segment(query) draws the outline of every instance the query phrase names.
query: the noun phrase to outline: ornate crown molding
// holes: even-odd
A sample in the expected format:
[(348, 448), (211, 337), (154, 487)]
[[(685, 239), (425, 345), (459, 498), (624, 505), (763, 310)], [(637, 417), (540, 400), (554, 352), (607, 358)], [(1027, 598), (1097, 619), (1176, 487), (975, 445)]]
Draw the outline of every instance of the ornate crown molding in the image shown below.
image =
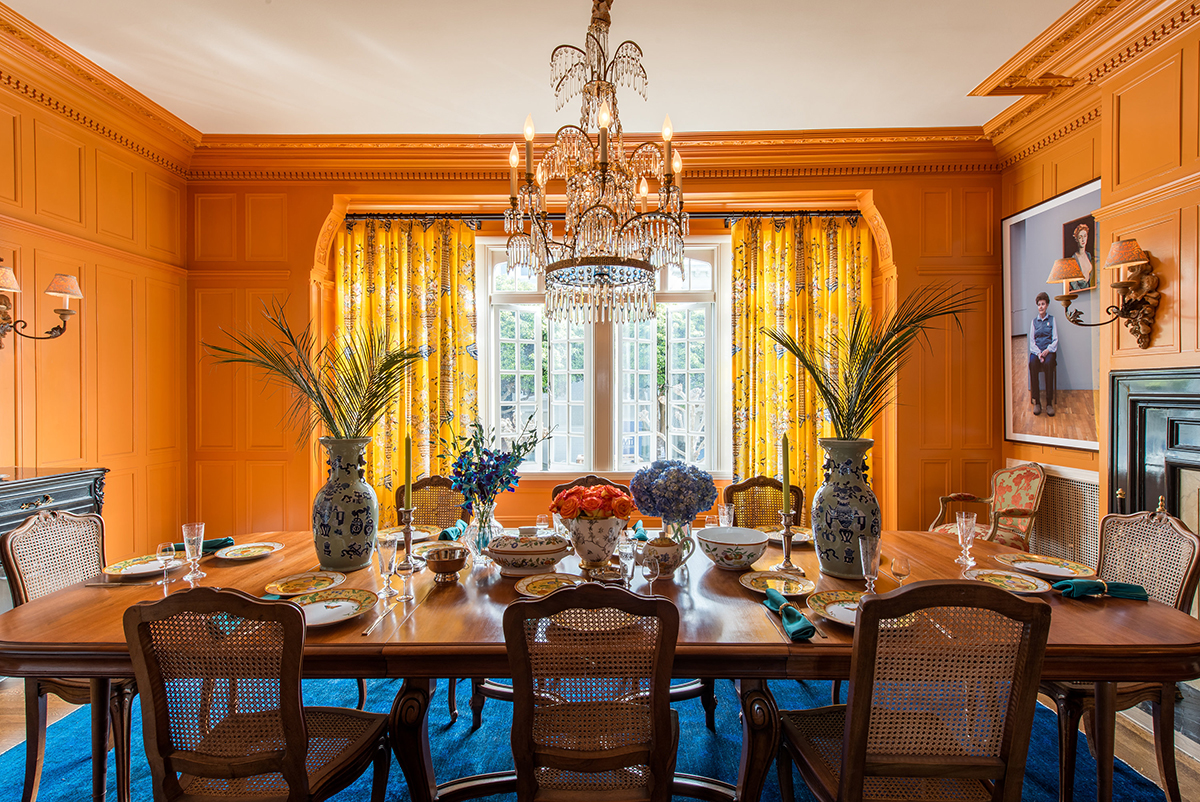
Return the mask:
[(1019, 151), (1010, 155), (1002, 160), (998, 166), (1000, 170), (1006, 170), (1021, 161), (1070, 135), (1088, 125), (1099, 120), (1101, 116), (1101, 109), (1097, 107), (1074, 119)]

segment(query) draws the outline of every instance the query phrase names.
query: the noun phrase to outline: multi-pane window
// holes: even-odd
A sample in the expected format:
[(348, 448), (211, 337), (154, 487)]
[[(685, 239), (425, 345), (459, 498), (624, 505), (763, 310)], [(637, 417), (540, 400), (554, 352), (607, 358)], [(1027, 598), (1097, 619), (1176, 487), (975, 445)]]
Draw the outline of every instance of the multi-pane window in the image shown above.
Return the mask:
[(540, 432), (550, 432), (549, 439), (531, 454), (521, 470), (575, 473), (582, 471), (633, 471), (659, 458), (680, 459), (714, 471), (722, 467), (714, 434), (723, 427), (728, 435), (727, 411), (720, 409), (713, 391), (719, 373), (717, 341), (717, 275), (727, 275), (720, 260), (728, 261), (728, 247), (717, 241), (686, 249), (686, 271), (662, 276), (655, 319), (629, 324), (588, 324), (548, 322), (543, 314), (541, 285), (535, 275), (507, 270), (502, 242), (494, 244), (480, 237), (477, 264), (490, 272), (479, 308), (490, 320), (491, 342), (480, 342), (482, 412), (499, 430), (502, 438), (518, 433), (532, 415)]

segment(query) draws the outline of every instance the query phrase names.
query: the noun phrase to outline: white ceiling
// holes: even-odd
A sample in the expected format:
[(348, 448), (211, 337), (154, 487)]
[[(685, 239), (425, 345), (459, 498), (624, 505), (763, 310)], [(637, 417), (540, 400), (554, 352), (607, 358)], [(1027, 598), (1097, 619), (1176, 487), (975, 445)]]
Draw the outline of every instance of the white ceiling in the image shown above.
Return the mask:
[[(591, 10), (590, 0), (184, 0), (5, 0), (10, 7), (205, 134), (414, 134), (518, 132), (528, 112), (543, 133), (579, 119), (577, 100), (554, 113), (548, 58), (556, 44), (582, 45)], [(980, 125), (1003, 110), (1012, 98), (970, 98), (966, 94), (1071, 7), (1071, 0), (615, 0), (612, 11), (611, 46), (630, 38), (641, 45), (650, 82), (647, 101), (625, 87), (618, 91), (625, 131), (658, 131), (667, 112), (678, 131), (775, 130)]]

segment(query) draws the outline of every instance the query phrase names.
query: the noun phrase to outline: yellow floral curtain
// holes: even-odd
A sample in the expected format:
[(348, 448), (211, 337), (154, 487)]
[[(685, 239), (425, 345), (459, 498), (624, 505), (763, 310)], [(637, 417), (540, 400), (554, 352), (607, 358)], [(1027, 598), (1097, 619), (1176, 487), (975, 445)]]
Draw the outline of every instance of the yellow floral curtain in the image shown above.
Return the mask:
[(780, 476), (782, 437), (786, 432), (791, 446), (792, 481), (804, 490), (806, 507), (823, 480), (824, 457), (816, 438), (834, 436), (822, 402), (815, 392), (807, 392), (805, 377), (795, 358), (763, 334), (765, 329), (782, 328), (804, 345), (845, 325), (855, 307), (871, 307), (871, 241), (868, 227), (858, 215), (842, 217), (742, 218), (733, 227), (733, 458), (734, 482), (758, 475)]
[(475, 292), (475, 235), (469, 223), (459, 220), (424, 220), (348, 219), (338, 237), (336, 253), (337, 323), (339, 331), (372, 326), (385, 332), (390, 342), (417, 349), (423, 358), (414, 366), (399, 401), (372, 432), (372, 442), (368, 450), (366, 477), (379, 495), (381, 526), (395, 524), (394, 491), (404, 483), (404, 437), (411, 434), (413, 445), (413, 477), (448, 473), (451, 461), (443, 458), (442, 440), (452, 440), (464, 423), (476, 418), (478, 407)]

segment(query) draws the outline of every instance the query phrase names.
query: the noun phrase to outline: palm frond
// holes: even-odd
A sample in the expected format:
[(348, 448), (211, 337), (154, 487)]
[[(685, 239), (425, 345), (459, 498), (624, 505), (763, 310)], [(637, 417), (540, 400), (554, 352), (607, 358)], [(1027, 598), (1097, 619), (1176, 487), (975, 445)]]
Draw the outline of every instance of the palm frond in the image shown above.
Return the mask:
[(970, 310), (980, 298), (971, 290), (950, 290), (943, 286), (923, 286), (909, 294), (896, 306), (887, 308), (877, 321), (860, 307), (853, 312), (845, 330), (810, 343), (802, 343), (785, 331), (763, 329), (766, 334), (797, 359), (829, 413), (832, 427), (838, 438), (856, 439), (865, 435), (873, 423), (895, 398), (895, 378), (910, 356), (913, 343), (928, 345), (928, 329), (936, 319), (950, 316), (961, 330), (960, 316)]
[(288, 389), (293, 394), (284, 418), (298, 430), (302, 441), (316, 426), (322, 426), (330, 438), (366, 437), (402, 392), (404, 380), (415, 361), (421, 358), (416, 350), (389, 345), (386, 335), (372, 329), (349, 332), (334, 342), (327, 342), (317, 347), (310, 323), (297, 333), (291, 327), (284, 314), (282, 303), (274, 299), (269, 306), (264, 303), (263, 314), (274, 334), (270, 336), (252, 332), (225, 332), (232, 344), (224, 345), (202, 342), (205, 353), (219, 364), (247, 364), (262, 372), (268, 382)]

